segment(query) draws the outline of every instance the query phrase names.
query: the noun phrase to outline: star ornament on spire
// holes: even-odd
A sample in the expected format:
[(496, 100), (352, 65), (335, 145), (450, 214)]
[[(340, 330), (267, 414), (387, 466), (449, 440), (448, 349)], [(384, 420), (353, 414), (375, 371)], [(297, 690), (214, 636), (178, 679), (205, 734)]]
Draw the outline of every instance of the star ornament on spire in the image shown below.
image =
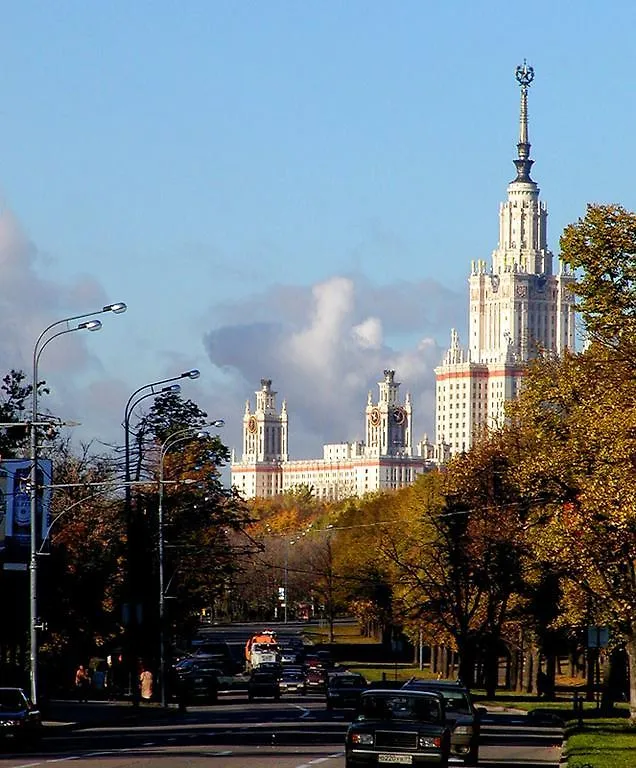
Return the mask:
[(515, 75), (516, 79), (520, 86), (526, 88), (530, 85), (534, 78), (534, 70), (531, 66), (527, 65), (525, 58), (524, 63), (516, 68)]

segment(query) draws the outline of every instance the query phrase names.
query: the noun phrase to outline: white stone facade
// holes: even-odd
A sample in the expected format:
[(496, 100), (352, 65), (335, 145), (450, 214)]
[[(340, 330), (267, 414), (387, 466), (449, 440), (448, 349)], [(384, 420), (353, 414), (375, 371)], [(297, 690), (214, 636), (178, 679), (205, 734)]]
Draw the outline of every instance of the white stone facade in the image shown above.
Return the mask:
[(457, 331), (451, 331), (451, 344), (442, 363), (436, 370), (436, 443), (446, 445), (451, 454), (469, 449), (480, 433), (502, 426), (504, 417), (504, 403), (518, 395), (525, 363), (542, 353), (561, 354), (566, 348), (575, 348), (575, 311), (574, 298), (569, 289), (575, 277), (560, 261), (557, 275), (553, 273), (553, 255), (547, 247), (547, 207), (539, 199), (539, 187), (529, 176), (532, 163), (528, 138), (527, 95), (534, 71), (525, 65), (516, 71), (521, 88), (520, 133), (516, 160), (517, 176), (507, 187), (508, 198), (499, 209), (499, 239), (489, 269), (483, 259), (472, 263), (469, 281), (469, 340), (467, 349), (461, 348)]
[(403, 404), (399, 398), (399, 382), (395, 382), (395, 372), (387, 369), (379, 386), (379, 400), (373, 403), (372, 394), (368, 394), (365, 416), (365, 442), (327, 444), (323, 446), (323, 458), (288, 461), (287, 440), (288, 417), (286, 403), (282, 405), (280, 414), (276, 413), (275, 394), (271, 389), (271, 380), (261, 379), (261, 390), (256, 392), (256, 409), (252, 412), (247, 402), (243, 420), (243, 454), (240, 461), (232, 460), (232, 484), (244, 498), (271, 497), (285, 491), (304, 486), (311, 488), (316, 498), (335, 500), (383, 489), (396, 489), (413, 483), (417, 475), (433, 467), (436, 462), (435, 451), (426, 439), (412, 449), (412, 401), (408, 393)]

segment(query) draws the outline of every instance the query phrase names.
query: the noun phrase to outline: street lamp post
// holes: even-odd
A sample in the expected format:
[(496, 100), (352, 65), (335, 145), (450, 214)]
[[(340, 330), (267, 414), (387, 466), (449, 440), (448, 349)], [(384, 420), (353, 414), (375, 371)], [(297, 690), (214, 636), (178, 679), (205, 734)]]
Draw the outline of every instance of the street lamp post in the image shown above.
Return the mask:
[[(40, 627), (38, 616), (37, 583), (37, 557), (38, 543), (37, 516), (38, 494), (38, 436), (37, 432), (38, 418), (38, 367), (40, 356), (47, 345), (57, 337), (76, 331), (83, 330), (95, 331), (101, 329), (101, 321), (97, 320), (84, 321), (72, 327), (71, 323), (107, 312), (118, 314), (126, 311), (126, 303), (119, 302), (107, 305), (99, 310), (62, 319), (51, 323), (40, 333), (33, 348), (32, 367), (32, 406), (30, 430), (30, 563), (29, 600), (30, 604), (29, 619), (30, 657), (29, 671), (31, 700), (35, 706), (38, 701), (38, 639), (37, 632)], [(66, 327), (51, 333), (60, 326)]]
[[(165, 459), (170, 448), (181, 442), (192, 440), (198, 437), (207, 437), (207, 433), (199, 431), (193, 432), (190, 427), (173, 433), (161, 444), (160, 451), (158, 501), (158, 555), (159, 577), (159, 601), (160, 663), (159, 667), (161, 703), (162, 707), (166, 707), (165, 640), (165, 599), (164, 576), (164, 533), (163, 502), (165, 481), (164, 476), (164, 467)], [(220, 419), (203, 425), (202, 429), (209, 427), (224, 427), (224, 421)]]
[(142, 617), (138, 614), (139, 568), (137, 548), (139, 541), (138, 521), (133, 518), (132, 503), (130, 459), (130, 420), (135, 406), (145, 398), (154, 396), (166, 391), (178, 391), (180, 386), (172, 383), (185, 378), (195, 379), (200, 376), (199, 370), (193, 369), (175, 376), (145, 384), (134, 391), (130, 396), (125, 406), (123, 426), (124, 430), (124, 454), (125, 496), (124, 505), (128, 547), (127, 564), (128, 607), (126, 624), (127, 632), (128, 664), (131, 696), (133, 705), (138, 705), (139, 701), (137, 678), (138, 642), (138, 630)]

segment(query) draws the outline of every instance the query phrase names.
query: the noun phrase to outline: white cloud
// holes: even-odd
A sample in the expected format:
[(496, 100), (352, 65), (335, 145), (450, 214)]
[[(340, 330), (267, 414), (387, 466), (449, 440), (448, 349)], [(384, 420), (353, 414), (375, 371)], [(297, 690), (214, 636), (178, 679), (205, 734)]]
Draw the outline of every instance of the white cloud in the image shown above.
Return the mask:
[[(286, 398), (289, 412), (290, 454), (296, 458), (320, 456), (322, 443), (363, 438), (365, 409), (369, 389), (377, 399), (377, 384), (383, 377), (384, 368), (395, 369), (403, 398), (408, 390), (413, 396), (415, 439), (419, 439), (425, 431), (432, 435), (434, 392), (434, 367), (441, 361), (442, 349), (435, 340), (439, 336), (446, 340), (451, 318), (464, 311), (465, 299), (430, 281), (377, 286), (360, 276), (337, 276), (313, 286), (310, 291), (305, 287), (275, 286), (234, 305), (218, 308), (219, 317), (226, 321), (205, 335), (204, 343), (212, 362), (244, 388), (236, 393), (236, 406), (227, 400), (224, 407), (235, 410), (225, 415), (228, 426), (224, 436), (232, 446), (241, 448), (241, 418), (246, 398), (254, 408), (254, 393), (262, 378), (271, 378), (278, 393), (277, 406)], [(415, 342), (400, 339), (420, 334)], [(232, 322), (231, 315), (242, 318), (240, 323)]]
[[(207, 309), (209, 332), (199, 338), (211, 364), (200, 366), (200, 349), (187, 347), (188, 334), (184, 334), (184, 346), (168, 351), (162, 337), (146, 339), (138, 360), (122, 366), (123, 348), (147, 326), (132, 323), (136, 309), (116, 321), (106, 316), (98, 344), (86, 332), (58, 339), (43, 351), (38, 377), (51, 383), (51, 395), (42, 399), (42, 405), (63, 418), (82, 422), (73, 432), (76, 440), (122, 443), (121, 421), (127, 396), (143, 381), (153, 381), (193, 367), (203, 368), (201, 379), (183, 387), (183, 398), (191, 398), (213, 417), (226, 419), (221, 438), (231, 447), (240, 448), (242, 415), (247, 398), (252, 403), (261, 378), (271, 378), (278, 394), (278, 406), (286, 398), (290, 417), (290, 452), (293, 457), (321, 456), (322, 443), (363, 438), (363, 416), (369, 389), (376, 399), (384, 368), (395, 369), (403, 398), (408, 390), (414, 398), (414, 439), (433, 429), (434, 367), (439, 363), (450, 329), (465, 310), (465, 297), (448, 291), (434, 281), (405, 282), (377, 285), (361, 274), (335, 276), (314, 285), (270, 285), (259, 293), (239, 299), (226, 298)], [(14, 368), (24, 370), (30, 380), (33, 346), (41, 331), (54, 320), (98, 308), (111, 301), (96, 278), (84, 274), (67, 281), (42, 279), (45, 262), (7, 208), (0, 211), (0, 330), (0, 376)], [(108, 339), (119, 338), (119, 344), (108, 351)]]
[(368, 349), (377, 349), (381, 347), (382, 343), (382, 326), (381, 321), (377, 318), (369, 318), (358, 325), (352, 328), (352, 335), (354, 339), (360, 347)]

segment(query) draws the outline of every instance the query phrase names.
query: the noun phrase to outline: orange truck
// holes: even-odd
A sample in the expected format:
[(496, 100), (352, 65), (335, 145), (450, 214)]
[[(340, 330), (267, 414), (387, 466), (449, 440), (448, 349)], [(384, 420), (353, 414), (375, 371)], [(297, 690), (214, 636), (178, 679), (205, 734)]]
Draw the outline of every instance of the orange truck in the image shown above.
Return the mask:
[(278, 651), (276, 634), (270, 630), (264, 630), (251, 636), (248, 640), (245, 646), (245, 653), (246, 667), (249, 671), (264, 661), (276, 661), (278, 658)]

